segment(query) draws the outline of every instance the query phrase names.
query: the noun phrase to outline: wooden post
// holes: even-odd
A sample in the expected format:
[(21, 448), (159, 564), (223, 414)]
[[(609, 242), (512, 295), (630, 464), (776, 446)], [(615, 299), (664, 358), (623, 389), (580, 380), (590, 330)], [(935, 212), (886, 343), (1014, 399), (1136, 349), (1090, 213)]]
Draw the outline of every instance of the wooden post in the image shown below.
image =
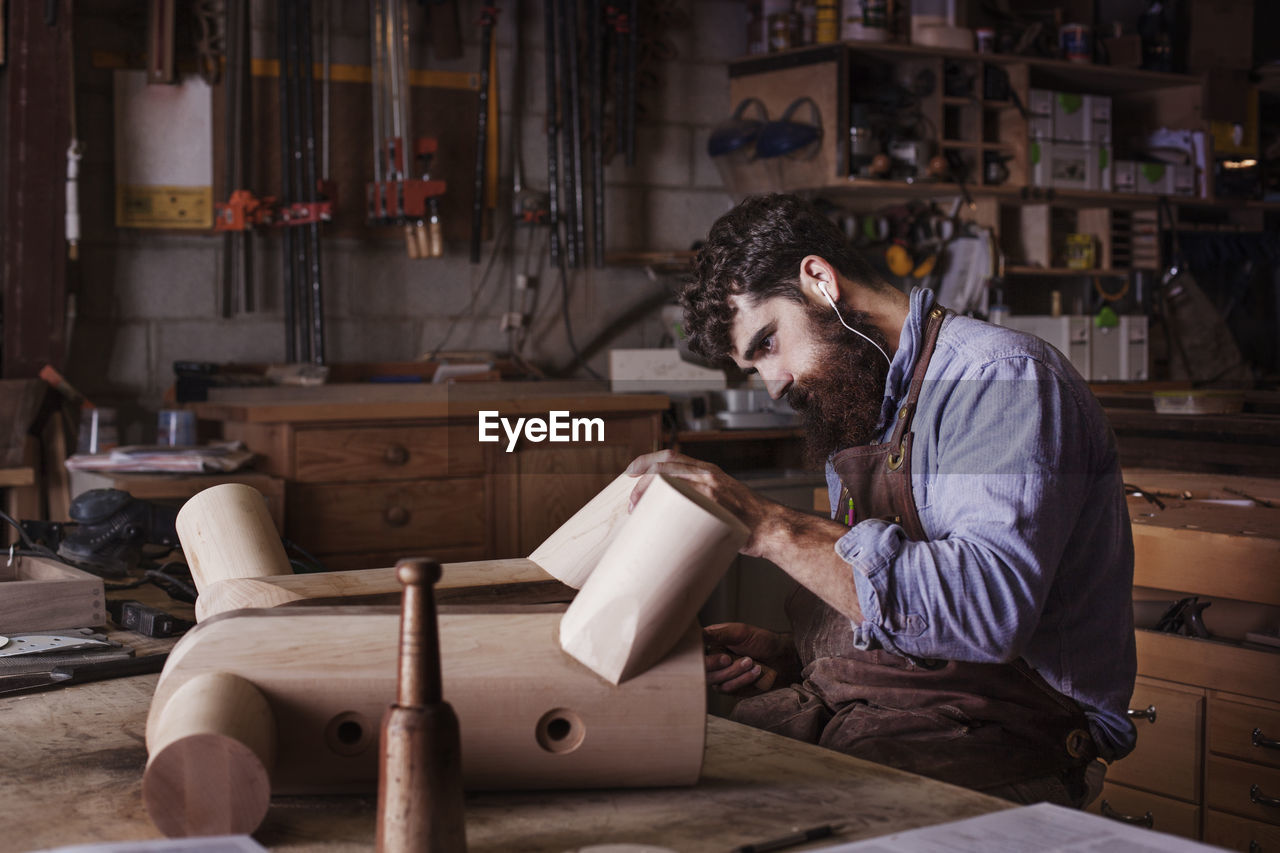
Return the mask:
[(396, 702), (389, 707), (383, 718), (378, 798), (377, 849), (383, 853), (453, 853), (466, 850), (461, 754), (459, 724), (452, 707), (442, 699), (440, 651), (433, 587), (443, 573), (438, 562), (425, 559), (407, 559), (397, 562), (397, 574), (404, 587), (402, 606)]

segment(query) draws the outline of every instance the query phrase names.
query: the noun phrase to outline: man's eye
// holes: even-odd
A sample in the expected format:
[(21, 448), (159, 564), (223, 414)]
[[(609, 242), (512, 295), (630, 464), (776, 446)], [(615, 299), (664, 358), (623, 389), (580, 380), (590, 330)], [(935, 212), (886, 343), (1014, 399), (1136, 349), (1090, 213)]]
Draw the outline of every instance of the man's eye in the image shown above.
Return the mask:
[(759, 346), (759, 350), (763, 352), (772, 352), (775, 340), (775, 335), (770, 335), (762, 339)]

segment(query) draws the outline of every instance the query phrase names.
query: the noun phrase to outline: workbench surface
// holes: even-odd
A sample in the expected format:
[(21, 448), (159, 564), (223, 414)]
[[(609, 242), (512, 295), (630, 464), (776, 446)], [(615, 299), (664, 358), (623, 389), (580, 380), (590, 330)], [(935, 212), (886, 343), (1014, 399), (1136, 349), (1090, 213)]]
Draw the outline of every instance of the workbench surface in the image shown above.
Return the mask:
[[(728, 850), (737, 845), (773, 838), (797, 829), (836, 821), (850, 824), (840, 840), (866, 838), (1013, 807), (1005, 801), (849, 757), (709, 716), (707, 746), (701, 781), (692, 788), (470, 794), (467, 798), (468, 850), (472, 853), (513, 853), (517, 851), (568, 851), (599, 843), (645, 843), (685, 853)], [(157, 674), (72, 686), (34, 694), (0, 698), (0, 754), (3, 758), (4, 833), (0, 834), (0, 851), (23, 851), (95, 841), (135, 840), (160, 837), (146, 814), (140, 793), (145, 757), (144, 726)], [(373, 850), (376, 803), (374, 794), (362, 797), (277, 797), (255, 838), (271, 850), (339, 852)]]

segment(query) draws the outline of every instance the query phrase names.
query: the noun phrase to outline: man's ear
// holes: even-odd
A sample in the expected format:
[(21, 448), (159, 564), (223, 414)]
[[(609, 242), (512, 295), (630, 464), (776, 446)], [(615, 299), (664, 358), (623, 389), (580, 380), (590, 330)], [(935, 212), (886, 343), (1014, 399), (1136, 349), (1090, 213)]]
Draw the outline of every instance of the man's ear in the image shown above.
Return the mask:
[(822, 257), (815, 255), (807, 255), (801, 261), (799, 275), (799, 284), (806, 298), (823, 307), (829, 307), (832, 301), (839, 301), (842, 296), (839, 277), (833, 267)]

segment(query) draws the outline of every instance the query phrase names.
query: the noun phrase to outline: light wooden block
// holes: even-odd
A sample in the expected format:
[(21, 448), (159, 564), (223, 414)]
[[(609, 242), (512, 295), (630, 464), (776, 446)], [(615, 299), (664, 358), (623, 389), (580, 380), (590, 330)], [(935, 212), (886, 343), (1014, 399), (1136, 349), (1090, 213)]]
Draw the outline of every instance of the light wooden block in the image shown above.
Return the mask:
[(106, 623), (104, 588), (102, 578), (50, 559), (30, 557), (17, 557), (10, 566), (6, 559), (0, 559), (0, 634), (63, 628), (98, 626)]

